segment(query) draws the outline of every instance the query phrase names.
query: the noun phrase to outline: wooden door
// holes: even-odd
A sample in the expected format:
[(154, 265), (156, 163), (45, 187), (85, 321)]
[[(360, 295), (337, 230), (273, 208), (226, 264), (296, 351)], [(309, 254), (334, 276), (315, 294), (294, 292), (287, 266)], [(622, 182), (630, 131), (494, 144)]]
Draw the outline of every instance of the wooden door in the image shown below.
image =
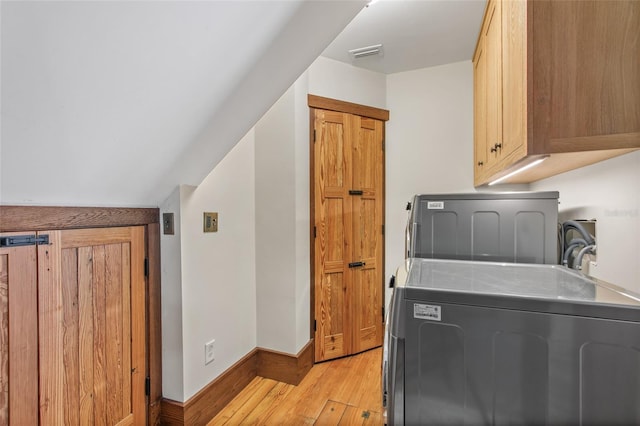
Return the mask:
[(351, 290), (349, 297), (350, 307), (353, 314), (351, 327), (353, 331), (352, 344), (352, 353), (356, 353), (382, 345), (383, 323), (384, 319), (382, 314), (383, 300), (382, 288), (383, 276), (383, 160), (383, 123), (378, 120), (354, 116), (354, 128), (358, 134), (353, 138), (352, 155), (352, 186), (357, 191), (362, 191), (362, 195), (354, 195), (350, 196), (352, 211), (352, 239), (351, 250), (353, 262), (362, 262), (363, 266), (351, 268)]
[(503, 1), (501, 3), (502, 23), (502, 136), (501, 158), (511, 157), (505, 161), (510, 163), (526, 154), (527, 125), (526, 120), (527, 93), (526, 52), (526, 35), (527, 3), (523, 1)]
[[(31, 246), (0, 247), (0, 425), (38, 425), (38, 372), (37, 287), (36, 245)], [(4, 238), (17, 234), (2, 234)]]
[(337, 112), (317, 109), (314, 118), (315, 139), (314, 146), (314, 221), (315, 228), (314, 257), (315, 342), (315, 360), (320, 361), (356, 353), (382, 344), (383, 219), (383, 121)]
[(502, 62), (501, 13), (501, 1), (494, 1), (489, 5), (488, 22), (485, 28), (485, 47), (486, 61), (487, 113), (486, 117), (487, 123), (487, 132), (486, 147), (488, 151), (486, 155), (488, 168), (492, 168), (499, 158), (501, 152), (502, 140)]
[(39, 304), (40, 418), (44, 425), (83, 425), (87, 424), (108, 425), (146, 424), (145, 375), (145, 288), (144, 265), (145, 252), (143, 227), (126, 227), (80, 230), (51, 231), (39, 233), (49, 235), (49, 244), (38, 246)]
[(485, 48), (486, 38), (482, 31), (474, 60), (474, 177), (476, 183), (486, 174), (487, 166), (487, 110), (486, 67), (487, 69)]

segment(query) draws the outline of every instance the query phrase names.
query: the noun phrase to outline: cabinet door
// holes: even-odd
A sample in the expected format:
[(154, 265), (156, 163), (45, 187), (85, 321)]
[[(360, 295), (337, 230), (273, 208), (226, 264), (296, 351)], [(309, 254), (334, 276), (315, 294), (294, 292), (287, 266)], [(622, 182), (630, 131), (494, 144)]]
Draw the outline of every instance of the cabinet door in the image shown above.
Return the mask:
[(526, 71), (526, 13), (527, 5), (525, 1), (505, 1), (501, 3), (502, 27), (502, 98), (503, 102), (502, 117), (502, 146), (500, 150), (501, 163), (510, 164), (522, 158), (525, 154), (527, 132), (526, 117), (526, 92), (527, 88)]
[[(38, 355), (37, 289), (36, 245), (30, 246), (0, 247), (0, 425), (38, 425)], [(6, 237), (14, 234), (2, 234)]]
[(551, 124), (545, 151), (552, 153), (618, 148), (640, 147), (640, 1), (628, 1), (552, 2), (533, 5), (539, 14), (547, 13), (549, 29), (540, 28), (550, 33), (549, 72), (550, 89), (553, 101), (550, 105), (549, 118)]
[(486, 173), (487, 167), (487, 101), (486, 78), (486, 55), (485, 48), (486, 38), (481, 34), (474, 60), (474, 161), (474, 180), (478, 185)]
[(39, 314), (40, 416), (42, 424), (58, 425), (67, 424), (146, 425), (146, 405), (144, 383), (146, 373), (145, 350), (145, 320), (144, 227), (119, 228), (87, 229), (45, 232), (49, 235), (49, 245), (38, 245)]
[(485, 29), (486, 45), (486, 68), (487, 114), (486, 118), (487, 124), (487, 168), (493, 168), (499, 158), (502, 141), (502, 51), (501, 24), (501, 3), (498, 1), (493, 1), (489, 7), (487, 22)]

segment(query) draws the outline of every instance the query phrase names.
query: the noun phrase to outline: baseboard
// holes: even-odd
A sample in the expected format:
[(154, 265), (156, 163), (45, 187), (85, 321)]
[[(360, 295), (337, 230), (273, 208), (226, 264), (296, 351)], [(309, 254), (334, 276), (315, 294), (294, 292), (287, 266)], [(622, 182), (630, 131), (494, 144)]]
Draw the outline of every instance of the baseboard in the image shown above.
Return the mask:
[(257, 376), (265, 377), (292, 384), (297, 385), (313, 366), (314, 357), (313, 340), (310, 340), (296, 355), (292, 355), (262, 348), (256, 348), (228, 369), (187, 401), (183, 403), (167, 399), (162, 399), (161, 410), (161, 424), (170, 426), (199, 425), (205, 425), (214, 417)]
[(310, 340), (299, 352), (296, 356), (289, 354), (262, 348), (258, 348), (257, 371), (258, 376), (264, 377), (294, 385), (298, 385), (313, 365), (314, 359), (313, 340)]
[(257, 354), (259, 350), (255, 349), (233, 365), (196, 394), (184, 403), (163, 399), (161, 419), (163, 425), (178, 426), (188, 425), (192, 426), (205, 425), (243, 389), (257, 376)]

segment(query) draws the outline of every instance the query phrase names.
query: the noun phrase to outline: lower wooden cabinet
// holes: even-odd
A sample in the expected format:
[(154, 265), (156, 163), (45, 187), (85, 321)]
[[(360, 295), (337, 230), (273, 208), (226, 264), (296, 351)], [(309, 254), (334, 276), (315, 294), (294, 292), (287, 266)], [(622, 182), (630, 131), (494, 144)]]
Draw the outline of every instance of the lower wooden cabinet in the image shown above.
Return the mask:
[(57, 230), (3, 234), (0, 252), (0, 382), (0, 424), (18, 425), (107, 424), (147, 424), (145, 385), (147, 372), (146, 349), (145, 226), (91, 229)]

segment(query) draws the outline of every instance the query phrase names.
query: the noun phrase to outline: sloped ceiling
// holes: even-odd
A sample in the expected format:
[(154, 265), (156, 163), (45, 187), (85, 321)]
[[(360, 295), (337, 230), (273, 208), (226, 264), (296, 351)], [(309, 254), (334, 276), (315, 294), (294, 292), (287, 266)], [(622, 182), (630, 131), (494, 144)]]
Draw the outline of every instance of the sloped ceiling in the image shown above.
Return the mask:
[(362, 8), (366, 1), (286, 1), (75, 2), (1, 2), (1, 85), (0, 204), (158, 206), (177, 184), (197, 185)]

